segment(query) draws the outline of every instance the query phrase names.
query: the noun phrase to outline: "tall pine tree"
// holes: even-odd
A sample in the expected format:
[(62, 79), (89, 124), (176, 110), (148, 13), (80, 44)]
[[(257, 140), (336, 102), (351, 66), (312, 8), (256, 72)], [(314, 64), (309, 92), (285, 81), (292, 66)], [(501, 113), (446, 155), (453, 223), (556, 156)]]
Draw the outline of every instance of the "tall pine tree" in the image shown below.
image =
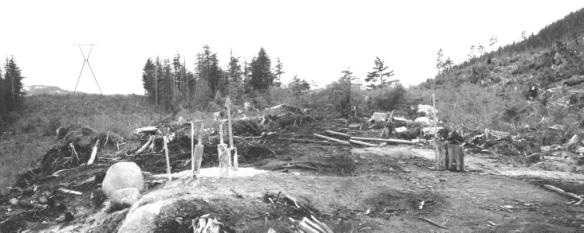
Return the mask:
[(155, 86), (154, 81), (156, 69), (155, 65), (150, 58), (148, 58), (144, 67), (142, 76), (143, 86), (145, 90), (145, 93), (150, 101), (154, 103), (155, 101), (155, 89), (154, 91)]
[(210, 98), (214, 98), (218, 90), (219, 92), (225, 91), (225, 84), (223, 72), (220, 68), (216, 54), (211, 52), (209, 46), (203, 46), (203, 52), (198, 55), (197, 68), (197, 74), (200, 79), (205, 80), (209, 87), (210, 91)]
[(337, 112), (341, 113), (344, 116), (350, 116), (352, 103), (351, 104), (352, 95), (351, 91), (352, 83), (356, 78), (353, 74), (349, 69), (341, 71), (342, 75), (339, 80), (332, 89), (331, 102), (335, 105)]
[(232, 56), (230, 59), (229, 66), (227, 73), (228, 83), (229, 84), (228, 89), (228, 94), (236, 103), (240, 103), (242, 99), (244, 93), (243, 82), (243, 72), (239, 63), (239, 59)]
[(5, 98), (7, 102), (7, 110), (11, 111), (15, 110), (21, 105), (23, 96), (24, 96), (21, 72), (20, 68), (16, 64), (13, 58), (9, 58), (11, 59), (7, 59), (5, 67), (5, 75), (4, 80), (6, 88), (5, 94)]
[(390, 80), (388, 79), (394, 75), (394, 71), (393, 70), (389, 70), (389, 67), (385, 65), (384, 61), (378, 57), (377, 56), (374, 62), (375, 66), (373, 67), (373, 71), (369, 72), (366, 78), (365, 77), (365, 81), (369, 83), (368, 86), (371, 88), (381, 88), (386, 86), (394, 82), (397, 82), (397, 80)]
[(258, 54), (258, 56), (253, 59), (250, 66), (251, 70), (251, 76), (249, 84), (252, 88), (251, 89), (263, 94), (266, 93), (270, 86), (272, 86), (274, 80), (274, 76), (271, 71), (271, 63), (270, 59), (264, 49), (265, 48), (261, 48)]
[(4, 122), (3, 121), (3, 117), (7, 112), (7, 99), (4, 97), (8, 96), (6, 94), (6, 85), (5, 79), (4, 79), (2, 74), (2, 70), (0, 68), (0, 123)]
[(295, 75), (293, 79), (288, 85), (288, 86), (291, 90), (294, 96), (297, 98), (304, 94), (310, 89), (310, 85), (306, 80), (298, 78), (299, 77)]
[(277, 87), (280, 87), (282, 82), (281, 79), (282, 74), (284, 73), (283, 66), (283, 65), (280, 59), (278, 58), (276, 62), (276, 64), (274, 68), (274, 72), (273, 73), (275, 78), (273, 82), (273, 85)]

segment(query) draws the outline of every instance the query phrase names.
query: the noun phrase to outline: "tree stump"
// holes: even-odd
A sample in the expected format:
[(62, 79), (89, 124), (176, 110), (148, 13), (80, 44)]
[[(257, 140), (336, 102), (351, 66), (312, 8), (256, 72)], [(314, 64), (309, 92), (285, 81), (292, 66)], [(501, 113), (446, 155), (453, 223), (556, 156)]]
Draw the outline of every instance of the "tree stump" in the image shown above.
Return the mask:
[(442, 170), (457, 171), (459, 172), (464, 171), (464, 153), (461, 146), (457, 144), (453, 144), (448, 142), (436, 142), (435, 146), (438, 153), (436, 155), (435, 166), (437, 170)]

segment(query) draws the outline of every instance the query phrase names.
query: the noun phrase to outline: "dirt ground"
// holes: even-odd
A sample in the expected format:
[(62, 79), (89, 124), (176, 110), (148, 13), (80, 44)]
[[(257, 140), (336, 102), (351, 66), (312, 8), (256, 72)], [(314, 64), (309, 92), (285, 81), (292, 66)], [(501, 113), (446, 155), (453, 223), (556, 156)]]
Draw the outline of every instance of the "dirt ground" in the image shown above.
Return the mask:
[[(572, 200), (541, 188), (542, 184), (551, 184), (578, 194), (584, 193), (584, 176), (576, 174), (535, 170), (517, 165), (505, 165), (491, 155), (466, 154), (466, 172), (435, 171), (433, 162), (434, 152), (423, 146), (388, 146), (371, 148), (352, 148), (341, 145), (290, 141), (291, 138), (301, 139), (310, 138), (310, 133), (323, 130), (309, 127), (292, 132), (281, 132), (272, 137), (255, 141), (255, 145), (266, 145), (260, 149), (249, 149), (244, 157), (243, 167), (267, 170), (253, 175), (227, 178), (207, 175), (196, 178), (181, 178), (165, 184), (151, 187), (144, 197), (153, 196), (160, 200), (179, 200), (178, 204), (165, 209), (164, 217), (156, 220), (157, 232), (193, 232), (189, 226), (189, 220), (207, 211), (215, 214), (226, 224), (237, 232), (265, 232), (272, 227), (278, 232), (291, 232), (289, 217), (298, 219), (304, 216), (313, 215), (327, 224), (336, 232), (573, 232), (584, 231), (584, 206), (568, 204)], [(74, 219), (64, 223), (50, 222), (57, 220), (43, 218), (44, 223), (37, 224), (35, 229), (47, 232), (86, 232), (88, 222), (94, 221), (95, 215), (103, 214), (99, 206), (95, 207), (88, 203), (92, 198), (85, 198), (83, 202), (69, 209)], [(93, 232), (115, 232), (128, 209), (106, 214), (110, 220), (105, 227)], [(280, 194), (288, 195), (303, 203), (301, 208), (295, 208), (277, 201)], [(262, 152), (259, 157), (252, 154)]]
[[(240, 209), (223, 218), (234, 226), (237, 232), (266, 232), (269, 226), (286, 233), (279, 219), (273, 213), (261, 206), (265, 194), (282, 192), (308, 203), (316, 210), (319, 217), (337, 232), (567, 232), (584, 231), (584, 207), (567, 205), (568, 199), (543, 189), (525, 176), (523, 180), (495, 173), (505, 170), (485, 169), (474, 165), (479, 163), (492, 165), (484, 158), (469, 156), (468, 172), (460, 173), (431, 170), (433, 163), (425, 157), (432, 154), (432, 150), (409, 147), (392, 146), (381, 148), (352, 149), (351, 154), (357, 165), (352, 175), (340, 176), (303, 170), (271, 171), (254, 176), (233, 178), (201, 177), (194, 183), (182, 179), (165, 185), (165, 198), (178, 197), (185, 198), (189, 197), (226, 202), (234, 209)], [(309, 149), (305, 144), (292, 145)], [(425, 220), (435, 222), (442, 227), (433, 225)], [(264, 210), (270, 213), (267, 217), (263, 215)]]

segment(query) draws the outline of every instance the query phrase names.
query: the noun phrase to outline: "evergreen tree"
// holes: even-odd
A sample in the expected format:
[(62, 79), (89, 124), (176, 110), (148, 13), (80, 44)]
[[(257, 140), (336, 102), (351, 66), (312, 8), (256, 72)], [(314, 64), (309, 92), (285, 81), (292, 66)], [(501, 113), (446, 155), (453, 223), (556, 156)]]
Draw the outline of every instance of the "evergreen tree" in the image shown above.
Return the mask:
[(155, 102), (155, 91), (154, 78), (156, 70), (156, 66), (155, 65), (150, 58), (148, 58), (144, 67), (142, 76), (143, 86), (145, 90), (145, 93), (151, 102)]
[(274, 76), (271, 71), (271, 63), (270, 59), (263, 48), (261, 48), (258, 54), (258, 56), (253, 59), (251, 63), (251, 76), (249, 84), (253, 90), (263, 94), (266, 93), (269, 88), (273, 84)]
[(352, 104), (351, 101), (352, 95), (351, 93), (352, 83), (356, 78), (349, 69), (341, 71), (342, 75), (338, 81), (333, 84), (332, 91), (331, 95), (329, 97), (331, 102), (335, 106), (336, 110), (344, 116), (351, 116), (351, 108)]
[(209, 86), (210, 92), (210, 98), (214, 98), (217, 91), (224, 91), (225, 87), (224, 86), (226, 82), (221, 79), (224, 79), (223, 71), (220, 69), (218, 61), (216, 54), (211, 52), (209, 46), (203, 46), (203, 52), (198, 55), (197, 68), (197, 72), (199, 79), (205, 80)]
[(192, 103), (196, 88), (196, 80), (195, 76), (192, 72), (187, 70), (186, 73), (186, 87), (187, 91), (186, 96), (187, 100), (186, 102), (190, 105), (188, 106), (192, 106), (193, 103)]
[(242, 99), (244, 93), (243, 80), (243, 72), (239, 63), (239, 59), (231, 56), (230, 60), (227, 75), (229, 87), (228, 85), (228, 94), (235, 102), (240, 103)]
[(279, 58), (278, 57), (276, 64), (274, 68), (274, 73), (273, 71), (275, 78), (273, 82), (273, 85), (277, 87), (280, 87), (281, 85), (281, 76), (284, 72), (283, 69), (283, 65)]
[(453, 64), (452, 60), (449, 58), (444, 58), (445, 56), (442, 49), (439, 49), (437, 53), (436, 66), (437, 69), (439, 74), (443, 72), (447, 72), (448, 71), (452, 68)]
[(157, 56), (155, 64), (154, 87), (154, 103), (158, 106), (161, 102), (161, 87), (163, 83), (162, 79), (163, 75), (163, 72), (162, 65), (159, 58)]
[(180, 60), (180, 56), (178, 53), (173, 59), (172, 65), (173, 69), (173, 81), (174, 79), (173, 92), (175, 100), (176, 101), (180, 101), (184, 100), (188, 93), (188, 91), (187, 86), (188, 88), (187, 71), (185, 66)]
[(368, 87), (375, 88), (379, 88), (384, 87), (392, 83), (398, 81), (396, 80), (387, 80), (394, 75), (394, 71), (393, 70), (389, 70), (389, 67), (385, 65), (383, 60), (378, 57), (377, 56), (374, 62), (375, 66), (373, 67), (373, 71), (369, 72), (365, 80), (365, 81), (369, 83)]
[(310, 84), (305, 80), (299, 78), (295, 75), (293, 79), (288, 85), (292, 92), (295, 97), (298, 97), (306, 93), (310, 88)]
[(2, 123), (2, 116), (6, 114), (7, 112), (7, 102), (5, 97), (7, 96), (6, 94), (6, 90), (5, 79), (4, 79), (2, 74), (2, 70), (0, 68), (0, 123)]
[(4, 79), (5, 85), (5, 96), (7, 104), (7, 110), (10, 111), (16, 110), (22, 103), (22, 99), (24, 95), (22, 81), (23, 77), (21, 75), (21, 70), (16, 64), (13, 58), (9, 58), (11, 59), (7, 59), (5, 67), (5, 75)]

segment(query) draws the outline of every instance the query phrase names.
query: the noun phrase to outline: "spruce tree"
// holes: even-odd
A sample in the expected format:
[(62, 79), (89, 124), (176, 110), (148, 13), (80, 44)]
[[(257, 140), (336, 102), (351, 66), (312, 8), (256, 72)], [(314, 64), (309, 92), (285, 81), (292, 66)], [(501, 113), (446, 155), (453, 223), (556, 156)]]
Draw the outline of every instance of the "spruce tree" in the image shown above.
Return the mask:
[(0, 124), (1, 124), (3, 120), (2, 119), (5, 114), (6, 116), (7, 110), (6, 87), (5, 83), (5, 79), (4, 79), (2, 74), (2, 70), (0, 68)]
[(339, 80), (336, 88), (333, 88), (333, 92), (331, 98), (331, 102), (336, 103), (335, 105), (337, 109), (336, 110), (344, 116), (350, 116), (352, 103), (351, 104), (352, 95), (351, 91), (352, 87), (352, 82), (357, 78), (353, 74), (349, 69), (341, 71), (342, 75)]
[(271, 71), (271, 63), (270, 59), (267, 54), (263, 48), (261, 48), (258, 54), (258, 56), (253, 59), (251, 63), (251, 75), (250, 84), (253, 89), (254, 90), (260, 93), (266, 93), (269, 88), (273, 84), (274, 76)]
[(281, 81), (281, 76), (284, 72), (283, 67), (283, 65), (279, 58), (278, 57), (276, 64), (274, 68), (274, 72), (273, 73), (275, 78), (273, 82), (273, 86), (280, 87), (282, 82)]
[(21, 70), (16, 64), (13, 58), (9, 58), (11, 59), (7, 59), (5, 67), (5, 75), (4, 80), (6, 88), (5, 96), (7, 103), (7, 110), (10, 111), (16, 110), (22, 103), (22, 99), (24, 95), (22, 81), (23, 77), (21, 75)]
[(145, 65), (143, 69), (142, 82), (143, 80), (143, 86), (145, 90), (145, 93), (150, 101), (154, 103), (155, 101), (155, 89), (154, 78), (156, 70), (156, 66), (155, 65), (150, 58), (148, 58)]
[(378, 57), (375, 58), (374, 64), (373, 71), (369, 72), (366, 78), (365, 77), (365, 81), (369, 83), (368, 86), (371, 88), (381, 88), (386, 86), (392, 83), (398, 81), (396, 80), (390, 80), (388, 79), (394, 75), (394, 71), (393, 70), (389, 70), (389, 67), (385, 65), (383, 60)]
[(239, 63), (239, 59), (234, 57), (230, 57), (229, 67), (227, 72), (228, 86), (229, 84), (227, 93), (236, 103), (240, 103), (242, 99), (244, 93), (243, 80), (243, 72)]
[(293, 95), (297, 98), (302, 95), (306, 93), (310, 88), (310, 84), (305, 80), (298, 78), (299, 77), (295, 75), (293, 79), (288, 85), (288, 86), (291, 90)]
[(226, 82), (223, 80), (225, 77), (222, 70), (220, 69), (218, 61), (216, 54), (211, 52), (209, 46), (203, 46), (203, 52), (198, 55), (197, 68), (197, 73), (200, 79), (204, 79), (209, 86), (210, 92), (210, 98), (214, 98), (217, 91), (221, 92), (225, 91), (225, 86)]
[(160, 100), (159, 101), (163, 108), (167, 110), (172, 110), (173, 108), (174, 101), (173, 95), (174, 95), (173, 91), (174, 87), (174, 79), (170, 62), (168, 59), (165, 59), (162, 64), (162, 70), (161, 68), (162, 73), (159, 79), (159, 87), (160, 97), (159, 95)]

